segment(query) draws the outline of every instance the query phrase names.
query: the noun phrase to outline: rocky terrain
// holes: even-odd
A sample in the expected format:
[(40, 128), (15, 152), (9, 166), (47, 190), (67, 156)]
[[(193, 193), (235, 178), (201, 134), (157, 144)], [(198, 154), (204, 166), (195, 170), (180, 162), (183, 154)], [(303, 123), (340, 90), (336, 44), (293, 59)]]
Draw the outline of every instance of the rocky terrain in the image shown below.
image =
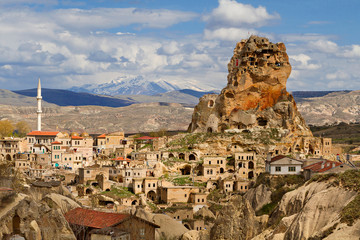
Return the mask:
[(317, 125), (319, 126), (328, 124), (329, 125), (336, 124), (341, 122), (350, 123), (360, 122), (360, 91), (353, 91), (351, 92), (337, 92), (331, 93), (322, 97), (301, 99), (303, 100), (297, 105), (299, 110), (306, 120), (307, 124)]
[[(96, 106), (71, 106), (63, 107), (55, 106), (43, 107), (43, 113), (42, 122), (44, 130), (62, 130), (95, 133), (113, 132), (122, 129), (127, 133), (156, 131), (160, 129), (173, 130), (182, 130), (187, 128), (193, 109), (185, 107), (179, 104), (143, 103), (120, 108), (116, 108)], [(0, 105), (0, 119), (9, 119), (15, 122), (23, 120), (29, 123), (32, 129), (36, 129), (36, 107), (24, 106), (18, 106)]]
[[(255, 240), (286, 239), (358, 239), (360, 234), (360, 212), (358, 207), (359, 199), (360, 173), (357, 169), (337, 175), (323, 175), (305, 183), (301, 178), (296, 179), (269, 178), (260, 178), (257, 183), (257, 187), (248, 192), (243, 196), (235, 196), (229, 203), (223, 204), (221, 209), (218, 213), (214, 227), (210, 231), (210, 239), (251, 239)], [(259, 205), (261, 209), (259, 212)]]

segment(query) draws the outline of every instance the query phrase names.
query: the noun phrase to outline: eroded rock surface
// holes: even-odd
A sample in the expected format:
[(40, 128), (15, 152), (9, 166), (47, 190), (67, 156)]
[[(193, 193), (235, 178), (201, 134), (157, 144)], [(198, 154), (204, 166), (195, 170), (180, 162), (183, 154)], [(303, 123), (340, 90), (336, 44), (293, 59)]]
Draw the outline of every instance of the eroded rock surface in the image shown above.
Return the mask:
[(286, 130), (287, 135), (296, 136), (312, 136), (312, 134), (298, 111), (294, 100), (291, 94), (286, 91), (286, 82), (291, 72), (291, 68), (284, 43), (272, 43), (266, 38), (251, 36), (249, 39), (243, 40), (237, 44), (234, 50), (234, 54), (228, 65), (228, 82), (226, 87), (221, 91), (220, 95), (212, 94), (203, 96), (194, 110), (191, 123), (189, 127), (189, 132), (221, 132), (239, 129), (260, 128), (280, 128)]
[(270, 189), (266, 186), (262, 184), (258, 186), (259, 187), (249, 189), (245, 194), (244, 197), (248, 200), (255, 211), (259, 210), (263, 206), (271, 202), (271, 193)]
[(223, 239), (233, 240), (234, 239), (250, 239), (260, 232), (262, 228), (259, 219), (255, 215), (255, 213), (249, 202), (245, 198), (238, 196), (221, 210), (219, 215), (216, 220), (215, 223), (210, 232), (210, 239), (218, 240)]

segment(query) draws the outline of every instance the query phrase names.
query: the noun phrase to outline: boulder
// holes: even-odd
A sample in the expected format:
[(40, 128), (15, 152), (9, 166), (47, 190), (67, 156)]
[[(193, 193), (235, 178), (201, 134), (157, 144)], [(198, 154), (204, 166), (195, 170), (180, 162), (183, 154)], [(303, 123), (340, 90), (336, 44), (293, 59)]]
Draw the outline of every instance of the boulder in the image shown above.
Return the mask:
[(249, 189), (245, 194), (244, 196), (249, 202), (255, 211), (256, 211), (262, 208), (262, 206), (271, 202), (271, 192), (269, 188), (262, 184), (258, 186), (259, 187)]

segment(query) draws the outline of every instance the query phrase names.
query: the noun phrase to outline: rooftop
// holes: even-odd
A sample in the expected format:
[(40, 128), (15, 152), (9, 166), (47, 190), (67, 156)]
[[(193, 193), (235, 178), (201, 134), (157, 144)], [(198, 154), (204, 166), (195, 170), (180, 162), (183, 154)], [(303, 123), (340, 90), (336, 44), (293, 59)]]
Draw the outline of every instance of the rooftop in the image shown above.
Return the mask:
[(33, 131), (29, 133), (26, 135), (31, 136), (55, 136), (60, 132), (58, 131), (54, 132), (50, 131)]
[(318, 173), (324, 172), (338, 166), (342, 165), (342, 163), (333, 161), (325, 160), (323, 160), (323, 161), (312, 164), (303, 168), (305, 170), (309, 169), (310, 170), (314, 172), (320, 172)]
[(79, 208), (75, 208), (75, 209), (68, 211), (65, 215), (66, 220), (70, 223), (73, 224), (90, 227), (100, 229), (104, 228), (109, 227), (116, 224), (129, 217), (131, 216), (126, 214), (113, 213), (103, 212), (87, 209)]

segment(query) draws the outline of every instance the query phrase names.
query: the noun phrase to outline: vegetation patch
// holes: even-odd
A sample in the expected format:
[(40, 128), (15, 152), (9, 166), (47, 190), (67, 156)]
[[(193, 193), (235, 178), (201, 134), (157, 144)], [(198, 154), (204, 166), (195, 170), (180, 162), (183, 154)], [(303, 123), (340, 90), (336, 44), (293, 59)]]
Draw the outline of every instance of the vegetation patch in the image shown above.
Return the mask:
[(226, 194), (221, 191), (223, 190), (217, 189), (214, 190), (208, 194), (207, 199), (208, 200), (216, 202), (219, 202), (221, 198), (222, 199), (226, 197)]
[(260, 210), (256, 211), (256, 215), (259, 216), (266, 214), (269, 215), (273, 212), (277, 205), (278, 204), (274, 202), (270, 202), (272, 203), (269, 203), (263, 206)]
[(296, 188), (304, 184), (305, 182), (303, 175), (281, 175), (273, 176), (268, 173), (261, 173), (258, 177), (254, 186), (253, 187), (255, 188), (260, 185), (262, 184), (270, 188), (271, 189), (276, 189), (280, 188), (284, 186), (295, 186), (295, 188)]
[(351, 226), (355, 221), (355, 220), (360, 219), (360, 195), (357, 195), (350, 203), (345, 206), (340, 215), (341, 215), (341, 222), (346, 223)]
[(316, 181), (317, 182), (319, 182), (328, 181), (332, 179), (334, 180), (333, 182), (340, 186), (349, 190), (358, 191), (360, 191), (360, 170), (354, 169), (352, 170), (348, 170), (342, 173), (338, 174), (334, 173), (326, 174), (320, 174), (316, 175), (309, 180), (308, 183)]
[(178, 177), (171, 180), (174, 184), (174, 185), (178, 186), (185, 185), (191, 185), (192, 183), (192, 181), (190, 177), (184, 176), (186, 177)]
[(123, 187), (112, 187), (110, 191), (105, 191), (100, 193), (103, 195), (105, 195), (114, 198), (127, 198), (133, 196), (135, 196), (135, 194), (134, 194), (127, 189), (129, 188)]

